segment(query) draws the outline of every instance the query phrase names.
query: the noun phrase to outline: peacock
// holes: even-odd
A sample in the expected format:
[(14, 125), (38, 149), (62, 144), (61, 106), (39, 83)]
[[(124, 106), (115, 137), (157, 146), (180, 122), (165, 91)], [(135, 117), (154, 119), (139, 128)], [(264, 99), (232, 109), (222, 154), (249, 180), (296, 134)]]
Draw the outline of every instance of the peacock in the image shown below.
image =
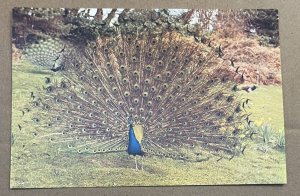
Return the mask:
[(235, 90), (237, 85), (232, 78), (235, 69), (231, 70), (230, 62), (224, 61), (216, 51), (222, 50), (219, 45), (215, 48), (210, 44), (199, 42), (192, 37), (176, 32), (166, 31), (155, 35), (137, 33), (133, 34), (120, 33), (114, 36), (100, 36), (94, 41), (89, 42), (85, 47), (77, 47), (72, 44), (56, 39), (46, 40), (32, 46), (25, 50), (25, 55), (27, 59), (37, 66), (44, 66), (54, 71), (55, 77), (47, 77), (44, 84), (31, 93), (31, 101), (25, 107), (30, 120), (25, 121), (36, 139), (44, 139), (52, 145), (63, 144), (64, 148), (79, 153), (91, 153), (96, 154), (125, 152), (135, 157), (154, 156), (186, 161), (203, 161), (216, 156), (218, 160), (229, 159), (242, 154), (245, 148), (243, 142), (249, 133), (246, 120), (250, 116), (243, 110), (245, 103)]

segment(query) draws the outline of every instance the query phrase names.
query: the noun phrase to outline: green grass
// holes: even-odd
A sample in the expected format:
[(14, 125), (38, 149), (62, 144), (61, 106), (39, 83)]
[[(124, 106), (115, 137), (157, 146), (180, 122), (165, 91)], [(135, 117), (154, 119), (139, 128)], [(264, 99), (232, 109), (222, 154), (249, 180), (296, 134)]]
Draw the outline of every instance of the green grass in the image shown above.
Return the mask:
[[(77, 187), (114, 186), (133, 186), (172, 185), (245, 184), (259, 184), (286, 183), (286, 176), (285, 153), (266, 146), (262, 146), (269, 149), (265, 152), (261, 151), (261, 144), (253, 141), (249, 141), (244, 155), (230, 160), (222, 160), (217, 163), (216, 158), (203, 162), (193, 163), (153, 157), (146, 157), (143, 162), (144, 166), (144, 171), (134, 169), (135, 165), (133, 157), (128, 156), (126, 153), (104, 154), (79, 154), (66, 151), (59, 145), (50, 145), (47, 141), (34, 139), (31, 128), (25, 126), (23, 122), (26, 118), (22, 116), (21, 110), (30, 99), (30, 92), (35, 91), (36, 87), (41, 85), (46, 77), (53, 73), (45, 71), (32, 71), (37, 69), (28, 64), (22, 62), (13, 64), (13, 99), (12, 132), (13, 140), (11, 162), (11, 188)], [(276, 130), (283, 129), (281, 87), (259, 87), (258, 90), (248, 94), (241, 92), (242, 97), (248, 97), (252, 100), (249, 111), (253, 113), (252, 117), (257, 123), (263, 116)], [(19, 123), (23, 127), (20, 131), (18, 127)]]
[(253, 120), (258, 124), (271, 124), (274, 129), (279, 132), (284, 130), (283, 111), (283, 101), (282, 90), (281, 86), (259, 86), (256, 90), (250, 93), (244, 92), (246, 91), (241, 91), (241, 96), (249, 98), (250, 100), (249, 104), (250, 108), (246, 108), (248, 112), (252, 113), (251, 118), (251, 120)]

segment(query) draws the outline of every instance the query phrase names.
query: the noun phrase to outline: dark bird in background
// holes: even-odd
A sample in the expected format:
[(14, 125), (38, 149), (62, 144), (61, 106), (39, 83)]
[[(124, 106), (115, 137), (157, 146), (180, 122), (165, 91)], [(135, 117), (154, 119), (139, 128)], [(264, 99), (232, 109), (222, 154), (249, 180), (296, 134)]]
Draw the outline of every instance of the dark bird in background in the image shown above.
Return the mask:
[[(236, 130), (239, 126), (245, 124), (244, 115), (240, 108), (241, 101), (234, 90), (236, 85), (233, 81), (221, 79), (230, 77), (227, 72), (222, 71), (227, 65), (216, 65), (217, 59), (214, 49), (207, 50), (207, 46), (199, 42), (186, 39), (182, 34), (166, 32), (157, 36), (149, 36), (119, 35), (115, 37), (99, 37), (95, 42), (91, 43), (83, 50), (65, 50), (71, 52), (63, 58), (64, 69), (61, 73), (60, 81), (47, 80), (47, 86), (35, 92), (35, 99), (28, 104), (32, 121), (26, 122), (34, 130), (36, 139), (48, 139), (51, 144), (62, 143), (67, 149), (74, 150), (80, 153), (98, 153), (125, 152), (134, 156), (156, 156), (175, 159), (195, 161), (207, 160), (207, 157), (216, 156), (220, 158), (230, 159), (241, 154), (242, 143), (240, 138), (248, 129)], [(51, 40), (42, 43), (27, 50), (27, 57), (44, 67), (48, 61), (38, 59), (54, 59), (58, 56), (55, 50), (60, 52), (60, 41), (55, 42)], [(54, 51), (46, 53), (40, 51)]]
[(249, 93), (257, 89), (257, 86), (253, 85), (254, 86), (245, 86), (240, 89), (243, 90)]

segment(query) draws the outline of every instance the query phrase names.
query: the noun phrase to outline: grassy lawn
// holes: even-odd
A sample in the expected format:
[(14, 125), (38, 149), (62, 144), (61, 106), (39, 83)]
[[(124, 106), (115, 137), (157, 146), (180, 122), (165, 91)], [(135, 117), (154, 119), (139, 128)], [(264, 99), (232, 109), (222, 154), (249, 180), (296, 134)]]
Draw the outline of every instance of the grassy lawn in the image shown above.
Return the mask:
[(241, 95), (250, 99), (249, 107), (250, 106), (251, 107), (246, 110), (250, 112), (251, 114), (252, 112), (251, 119), (253, 120), (258, 124), (270, 124), (275, 130), (279, 132), (284, 130), (283, 111), (283, 105), (282, 90), (281, 86), (259, 86), (257, 90), (250, 93), (248, 93), (244, 91), (241, 92)]
[[(144, 167), (144, 171), (135, 171), (134, 157), (129, 157), (126, 153), (104, 154), (79, 154), (66, 151), (60, 146), (49, 145), (47, 141), (34, 139), (31, 128), (24, 126), (21, 110), (30, 99), (30, 92), (35, 91), (35, 87), (41, 85), (46, 77), (53, 73), (45, 71), (32, 71), (37, 69), (22, 62), (13, 65), (13, 104), (12, 127), (11, 188), (72, 187), (118, 186), (135, 186), (170, 185), (245, 184), (257, 184), (286, 183), (286, 176), (285, 153), (281, 151), (270, 148), (266, 153), (256, 149), (263, 145), (253, 141), (249, 141), (244, 155), (230, 160), (222, 160), (218, 162), (214, 158), (204, 162), (195, 163), (152, 157), (146, 157), (143, 162)], [(273, 86), (260, 87), (252, 93), (241, 92), (241, 96), (250, 98), (251, 100), (249, 111), (253, 113), (251, 116), (255, 123), (271, 124), (275, 131), (283, 130), (283, 120), (281, 87)], [(21, 130), (18, 128), (18, 124), (22, 126)]]

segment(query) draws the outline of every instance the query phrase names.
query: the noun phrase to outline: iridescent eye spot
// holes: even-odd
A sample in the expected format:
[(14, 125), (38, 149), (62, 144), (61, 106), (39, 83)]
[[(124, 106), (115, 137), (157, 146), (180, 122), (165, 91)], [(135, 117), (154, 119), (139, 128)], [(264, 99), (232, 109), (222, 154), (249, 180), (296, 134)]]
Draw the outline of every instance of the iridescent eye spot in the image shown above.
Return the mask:
[(127, 97), (131, 94), (127, 91), (125, 91), (124, 94), (125, 97)]
[(112, 65), (109, 61), (108, 63), (107, 61), (106, 66), (110, 68)]

